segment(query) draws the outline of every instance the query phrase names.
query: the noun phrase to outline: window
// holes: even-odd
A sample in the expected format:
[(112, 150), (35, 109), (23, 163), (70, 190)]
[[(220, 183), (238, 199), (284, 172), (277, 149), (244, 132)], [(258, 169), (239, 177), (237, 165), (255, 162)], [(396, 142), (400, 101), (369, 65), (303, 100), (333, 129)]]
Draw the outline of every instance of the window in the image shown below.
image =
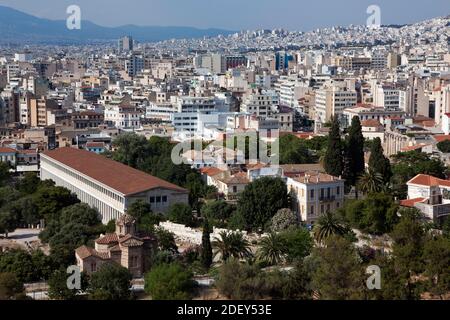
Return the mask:
[(339, 195), (340, 195), (340, 186), (337, 186), (336, 190), (336, 194)]
[(325, 213), (324, 212), (324, 206), (322, 203), (321, 208), (321, 214)]
[(311, 206), (310, 210), (310, 214), (313, 215), (315, 214), (314, 210), (314, 206)]
[(155, 201), (155, 197), (151, 196), (153, 197), (150, 197), (150, 203), (154, 203)]
[(162, 201), (163, 203), (167, 202), (167, 196), (162, 196)]
[(161, 202), (161, 196), (157, 196), (156, 198), (156, 202), (159, 203)]
[(310, 198), (314, 198), (314, 190), (313, 188), (310, 192)]
[(237, 186), (233, 186), (233, 187), (232, 190), (233, 188), (233, 193), (237, 193)]
[(96, 272), (96, 264), (97, 263), (93, 262), (91, 264), (91, 272)]

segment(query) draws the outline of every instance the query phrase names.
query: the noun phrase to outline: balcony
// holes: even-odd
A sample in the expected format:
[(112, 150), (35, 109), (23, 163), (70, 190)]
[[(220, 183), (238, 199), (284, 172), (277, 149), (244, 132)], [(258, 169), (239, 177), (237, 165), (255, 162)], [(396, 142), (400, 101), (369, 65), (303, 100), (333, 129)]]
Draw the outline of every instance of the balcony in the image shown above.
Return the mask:
[(320, 196), (319, 199), (320, 202), (330, 202), (335, 201), (336, 197), (335, 195), (332, 195), (328, 196)]

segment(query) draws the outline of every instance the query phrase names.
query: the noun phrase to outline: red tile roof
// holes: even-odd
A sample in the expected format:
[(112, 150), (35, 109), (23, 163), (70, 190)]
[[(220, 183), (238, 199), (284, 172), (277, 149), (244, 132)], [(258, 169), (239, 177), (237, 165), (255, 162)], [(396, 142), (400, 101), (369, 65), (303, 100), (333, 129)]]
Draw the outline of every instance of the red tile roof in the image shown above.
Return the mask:
[(16, 150), (11, 148), (5, 147), (1, 147), (0, 149), (0, 153), (16, 153)]
[(109, 233), (104, 236), (100, 238), (95, 241), (98, 244), (109, 244), (120, 241), (119, 240), (118, 237), (116, 233)]
[(400, 203), (401, 206), (408, 207), (414, 207), (414, 204), (418, 202), (421, 202), (425, 200), (425, 198), (415, 198), (413, 199), (401, 200)]
[(94, 256), (104, 260), (108, 260), (110, 258), (109, 257), (108, 253), (104, 252), (99, 252), (92, 248), (91, 248), (84, 245), (75, 250), (76, 254), (82, 259), (84, 259), (91, 256)]
[(224, 171), (220, 169), (215, 167), (203, 167), (205, 168), (201, 168), (200, 171), (203, 174), (205, 174), (209, 176), (214, 176), (223, 172)]
[(86, 147), (90, 147), (97, 148), (105, 147), (105, 143), (103, 142), (87, 142), (86, 145)]
[(424, 174), (419, 174), (407, 182), (409, 184), (413, 184), (427, 186), (443, 186), (450, 187), (450, 181)]
[(364, 127), (377, 127), (381, 126), (381, 123), (377, 120), (373, 119), (369, 119), (367, 120), (361, 121), (361, 126)]
[(429, 144), (422, 144), (422, 143), (417, 145), (404, 147), (401, 150), (401, 152), (405, 152), (421, 149), (424, 147), (429, 146)]
[(88, 151), (69, 147), (65, 147), (43, 153), (43, 158), (48, 157), (77, 171), (113, 189), (118, 191), (124, 195), (130, 195), (146, 191), (157, 188), (163, 188), (173, 190), (179, 192), (187, 193), (187, 190), (176, 185), (115, 161)]
[(434, 135), (433, 137), (438, 143), (443, 141), (450, 140), (450, 135)]

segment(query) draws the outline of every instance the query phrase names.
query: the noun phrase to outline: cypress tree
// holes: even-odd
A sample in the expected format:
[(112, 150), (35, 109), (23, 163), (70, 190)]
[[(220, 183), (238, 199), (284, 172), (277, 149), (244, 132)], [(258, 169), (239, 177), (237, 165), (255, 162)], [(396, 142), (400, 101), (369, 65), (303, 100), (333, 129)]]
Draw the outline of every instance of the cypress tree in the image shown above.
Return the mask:
[(209, 223), (207, 219), (205, 219), (203, 226), (202, 242), (201, 259), (202, 265), (207, 269), (209, 269), (212, 263), (213, 255), (212, 248), (210, 240), (210, 232), (211, 232)]
[(359, 117), (356, 116), (352, 118), (351, 125), (349, 129), (349, 133), (348, 138), (346, 149), (346, 155), (348, 168), (347, 173), (348, 176), (345, 177), (350, 185), (355, 185), (358, 178), (364, 171), (365, 167), (364, 158), (364, 137), (363, 137), (361, 125)]
[(324, 167), (326, 172), (331, 175), (336, 176), (341, 176), (343, 171), (343, 152), (339, 123), (337, 118), (333, 117), (331, 120), (331, 126), (328, 139), (328, 144), (324, 159)]
[(388, 183), (392, 175), (391, 167), (389, 159), (384, 156), (380, 138), (375, 138), (371, 146), (371, 154), (369, 160), (369, 168), (375, 172), (381, 174), (385, 183)]

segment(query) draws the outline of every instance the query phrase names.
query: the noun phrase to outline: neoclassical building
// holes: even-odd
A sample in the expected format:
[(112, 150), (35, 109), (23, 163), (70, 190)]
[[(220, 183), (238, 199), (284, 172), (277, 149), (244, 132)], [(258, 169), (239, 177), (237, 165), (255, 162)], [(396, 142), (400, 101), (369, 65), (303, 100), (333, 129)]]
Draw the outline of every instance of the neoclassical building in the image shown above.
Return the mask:
[(134, 277), (142, 277), (146, 271), (150, 269), (150, 259), (156, 248), (156, 238), (147, 235), (143, 236), (138, 236), (135, 219), (127, 214), (123, 214), (116, 222), (116, 232), (102, 236), (95, 241), (95, 248), (89, 247), (84, 245), (76, 249), (75, 253), (77, 264), (81, 271), (89, 275), (97, 271), (103, 265), (107, 263), (116, 263), (128, 269)]
[(160, 213), (165, 213), (172, 203), (183, 203), (188, 204), (188, 191), (181, 187), (125, 165), (89, 151), (69, 147), (65, 147), (45, 152), (40, 155), (40, 176), (42, 180), (50, 179), (54, 181), (56, 185), (64, 187), (76, 194), (80, 201), (98, 209), (102, 217), (102, 222), (106, 224), (111, 220), (117, 219), (126, 212), (128, 208), (134, 201), (141, 200), (150, 204), (153, 212)]

